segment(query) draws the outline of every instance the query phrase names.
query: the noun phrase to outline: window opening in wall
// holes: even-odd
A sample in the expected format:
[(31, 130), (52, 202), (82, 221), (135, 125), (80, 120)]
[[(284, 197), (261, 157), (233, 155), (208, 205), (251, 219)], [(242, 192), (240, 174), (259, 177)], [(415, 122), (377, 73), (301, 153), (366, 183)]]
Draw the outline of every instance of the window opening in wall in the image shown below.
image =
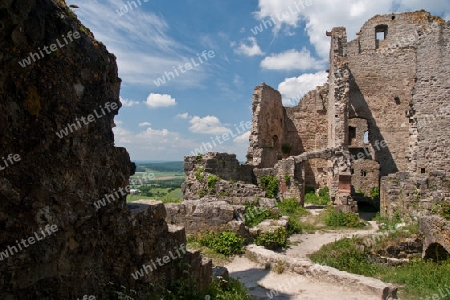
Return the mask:
[(426, 169), (425, 168), (421, 168), (421, 172), (423, 175), (426, 171)]
[(361, 171), (361, 175), (362, 177), (366, 177), (367, 175), (366, 171)]
[(387, 37), (388, 30), (388, 26), (386, 25), (378, 25), (375, 29), (376, 48), (377, 50), (379, 47), (380, 41), (385, 40)]
[(351, 171), (351, 175), (354, 175), (354, 169), (352, 167)]
[(399, 105), (400, 103), (400, 98), (397, 96), (395, 96), (394, 99), (396, 104)]
[(352, 145), (353, 143), (356, 139), (356, 127), (349, 126), (349, 145)]
[(364, 144), (368, 144), (369, 142), (369, 131), (365, 131), (364, 134), (364, 141), (363, 139)]

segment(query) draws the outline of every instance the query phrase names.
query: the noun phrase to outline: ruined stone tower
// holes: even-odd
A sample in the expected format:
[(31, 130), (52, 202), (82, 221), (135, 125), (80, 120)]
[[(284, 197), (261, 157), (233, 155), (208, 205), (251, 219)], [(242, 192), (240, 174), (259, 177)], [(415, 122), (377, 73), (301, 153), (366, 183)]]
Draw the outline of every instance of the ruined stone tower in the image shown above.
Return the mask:
[[(376, 16), (367, 21), (362, 27), (356, 39), (348, 42), (345, 28), (334, 28), (327, 34), (331, 39), (328, 83), (306, 94), (296, 107), (282, 107), (280, 94), (269, 86), (263, 85), (256, 87), (253, 99), (253, 125), (247, 157), (247, 163), (258, 168), (272, 168), (283, 158), (290, 156), (296, 158), (296, 168), (304, 169), (304, 178), (296, 178), (307, 186), (320, 187), (328, 185), (336, 205), (342, 205), (352, 211), (354, 204), (350, 196), (357, 190), (369, 195), (372, 189), (380, 187), (380, 178), (387, 176), (400, 176), (411, 181), (407, 199), (414, 193), (413, 186), (418, 186), (416, 193), (426, 195), (430, 188), (422, 183), (437, 177), (440, 183), (448, 182), (450, 171), (449, 141), (450, 105), (450, 23), (423, 11)], [(397, 206), (400, 187), (391, 187), (392, 181), (382, 179), (382, 210), (385, 214), (394, 209), (408, 210), (409, 205)], [(441, 200), (445, 199), (449, 187), (444, 184), (437, 184), (442, 190)]]

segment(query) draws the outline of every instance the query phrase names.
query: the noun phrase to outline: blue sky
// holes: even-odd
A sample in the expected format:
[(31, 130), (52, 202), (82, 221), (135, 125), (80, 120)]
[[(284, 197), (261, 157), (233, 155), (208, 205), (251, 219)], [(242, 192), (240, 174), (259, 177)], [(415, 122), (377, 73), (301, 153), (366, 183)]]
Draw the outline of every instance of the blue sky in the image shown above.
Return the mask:
[[(122, 83), (120, 95), (123, 105), (115, 119), (117, 125), (114, 129), (116, 146), (126, 147), (132, 160), (181, 160), (209, 142), (213, 147), (210, 151), (236, 153), (239, 160), (244, 160), (248, 145), (249, 128), (243, 124), (251, 120), (251, 103), (254, 87), (263, 82), (281, 91), (285, 106), (295, 105), (302, 94), (326, 82), (326, 75), (329, 40), (325, 35), (325, 31), (337, 26), (346, 26), (349, 40), (356, 38), (355, 34), (367, 19), (377, 14), (424, 9), (447, 20), (450, 20), (450, 2), (446, 0), (421, 1), (417, 0), (242, 0), (171, 0), (167, 1), (145, 0), (125, 1), (121, 0), (85, 1), (68, 0), (67, 3), (79, 6), (75, 11), (82, 22), (116, 56)], [(228, 134), (231, 138), (226, 141), (217, 142), (216, 135)], [(169, 76), (171, 80), (158, 81), (162, 76)], [(262, 29), (255, 32), (255, 27)]]

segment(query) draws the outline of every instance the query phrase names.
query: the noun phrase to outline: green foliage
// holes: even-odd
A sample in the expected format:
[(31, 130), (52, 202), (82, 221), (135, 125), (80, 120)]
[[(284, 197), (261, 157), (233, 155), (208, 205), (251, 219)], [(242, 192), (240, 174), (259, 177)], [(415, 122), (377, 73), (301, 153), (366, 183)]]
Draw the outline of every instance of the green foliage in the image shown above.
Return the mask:
[(302, 206), (298, 204), (298, 200), (295, 198), (287, 198), (289, 199), (284, 199), (276, 204), (279, 210), (281, 215), (296, 217), (300, 217), (308, 214), (308, 211)]
[(183, 262), (178, 262), (177, 266), (179, 267), (183, 277), (175, 279), (171, 283), (170, 290), (167, 291), (166, 297), (161, 298), (164, 299), (168, 299), (172, 300), (181, 299), (202, 299), (203, 295), (199, 291), (196, 282), (192, 278), (192, 276), (190, 276), (192, 267), (189, 263)]
[(272, 265), (274, 264), (271, 265), (271, 270), (273, 267), (273, 269), (277, 274), (281, 274), (285, 271), (286, 267), (286, 261), (281, 260), (277, 260), (276, 264)]
[(289, 235), (302, 233), (302, 228), (301, 224), (298, 219), (298, 218), (293, 217), (289, 217), (289, 218), (287, 226), (287, 231)]
[[(233, 299), (234, 300), (252, 300), (244, 286), (237, 280), (230, 277), (229, 281), (225, 282), (224, 280), (218, 279), (214, 279), (212, 283), (205, 292), (205, 294), (211, 296), (208, 299), (225, 300)], [(207, 298), (202, 298), (201, 300), (207, 299)]]
[(289, 154), (291, 152), (292, 148), (293, 147), (289, 144), (287, 143), (283, 143), (285, 144), (282, 144), (281, 149), (282, 153), (287, 154)]
[(199, 196), (200, 198), (204, 197), (207, 193), (207, 190), (203, 189), (199, 191)]
[(198, 181), (202, 181), (204, 179), (204, 175), (201, 174), (204, 172), (204, 168), (200, 167), (202, 168), (197, 169), (194, 175), (195, 175), (195, 177)]
[(230, 193), (227, 191), (221, 190), (223, 191), (220, 191), (219, 195), (222, 196), (230, 196)]
[(330, 201), (329, 190), (328, 186), (325, 186), (325, 187), (319, 190), (319, 197), (321, 197), (325, 201), (329, 202)]
[(317, 205), (326, 205), (328, 204), (330, 200), (328, 187), (325, 187), (319, 190), (319, 196), (317, 196), (315, 192), (315, 188), (311, 187), (306, 187), (305, 192), (305, 203), (309, 203)]
[(139, 299), (158, 300), (177, 300), (181, 299), (192, 300), (202, 300), (209, 299), (226, 300), (230, 299), (237, 300), (251, 300), (247, 290), (237, 279), (229, 278), (228, 282), (221, 278), (215, 278), (205, 291), (200, 292), (196, 282), (191, 275), (192, 273), (192, 268), (190, 264), (180, 261), (177, 265), (181, 272), (181, 277), (171, 281), (171, 285), (169, 289), (161, 288), (161, 286), (150, 283), (147, 289), (139, 292), (116, 284), (109, 282), (110, 288), (107, 299), (112, 299), (135, 300)]
[(215, 188), (215, 184), (219, 181), (220, 181), (220, 177), (216, 175), (209, 175), (207, 179), (208, 188), (210, 189), (214, 189)]
[(80, 31), (86, 34), (88, 34), (88, 32), (85, 26), (81, 25), (79, 29)]
[(248, 205), (246, 208), (245, 220), (245, 224), (250, 227), (256, 226), (257, 225), (263, 221), (267, 219), (278, 219), (279, 216), (271, 211), (271, 209), (258, 207), (254, 205)]
[(261, 185), (262, 189), (266, 192), (266, 196), (270, 198), (274, 198), (277, 196), (279, 189), (278, 185), (278, 181), (276, 177), (272, 175), (263, 175), (265, 176), (261, 176), (260, 181), (261, 179)]
[(303, 206), (299, 205), (296, 198), (289, 198), (277, 203), (277, 206), (279, 210), (281, 215), (285, 216), (289, 216), (289, 220), (287, 226), (287, 231), (289, 235), (293, 234), (302, 233), (302, 228), (301, 224), (298, 219), (303, 216), (310, 214)]
[(311, 260), (317, 263), (329, 266), (352, 273), (368, 276), (374, 276), (379, 271), (376, 264), (374, 264), (368, 260), (367, 255), (361, 247), (358, 245), (363, 243), (359, 237), (354, 237), (352, 238), (345, 238), (329, 244), (322, 246), (320, 250), (310, 255)]
[(289, 185), (291, 181), (290, 182), (291, 178), (289, 174), (285, 174), (284, 177), (285, 182), (288, 186)]
[(378, 187), (374, 187), (370, 189), (370, 196), (372, 200), (376, 200), (379, 199), (380, 195), (380, 189)]
[[(401, 299), (425, 299), (425, 297), (437, 294), (439, 289), (443, 289), (450, 281), (450, 260), (440, 262), (426, 261), (419, 258), (410, 260), (409, 264), (397, 266), (391, 266), (384, 264), (378, 264), (371, 261), (369, 256), (374, 249), (362, 247), (364, 241), (359, 237), (345, 238), (335, 242), (322, 246), (320, 250), (310, 255), (310, 259), (314, 262), (327, 265), (336, 268), (340, 270), (371, 277), (379, 278), (383, 281), (393, 283), (400, 286), (399, 291)], [(391, 244), (393, 239), (399, 238), (394, 236), (390, 235), (383, 237), (379, 243), (386, 245)], [(447, 294), (447, 297), (442, 299), (450, 299)]]
[(198, 153), (196, 157), (196, 162), (201, 162), (202, 158), (203, 160), (204, 155), (205, 154), (199, 153)]
[(355, 193), (356, 197), (357, 196), (365, 197), (366, 196), (364, 192), (361, 190), (357, 190)]
[(327, 226), (336, 227), (359, 227), (361, 223), (358, 215), (354, 213), (348, 212), (350, 213), (345, 213), (341, 211), (336, 212), (333, 207), (330, 206), (327, 211), (328, 213), (325, 219), (325, 223)]
[(437, 214), (438, 214), (447, 220), (450, 220), (450, 203), (443, 202), (441, 203), (435, 203), (435, 207), (432, 211), (432, 213)]
[(275, 230), (275, 232), (268, 232), (262, 233), (255, 237), (254, 241), (256, 245), (261, 246), (263, 246), (269, 249), (274, 249), (283, 248), (287, 246), (287, 232), (285, 228), (281, 227), (280, 227)]
[(205, 234), (200, 236), (197, 240), (201, 245), (209, 248), (217, 253), (223, 254), (227, 256), (234, 254), (241, 253), (244, 245), (245, 240), (241, 237), (230, 231), (225, 231), (218, 233), (212, 232), (208, 232)]
[(373, 219), (375, 221), (379, 224), (380, 230), (394, 230), (396, 229), (396, 225), (402, 222), (400, 215), (398, 211), (396, 211), (393, 218), (383, 217), (379, 214), (381, 213), (377, 213)]

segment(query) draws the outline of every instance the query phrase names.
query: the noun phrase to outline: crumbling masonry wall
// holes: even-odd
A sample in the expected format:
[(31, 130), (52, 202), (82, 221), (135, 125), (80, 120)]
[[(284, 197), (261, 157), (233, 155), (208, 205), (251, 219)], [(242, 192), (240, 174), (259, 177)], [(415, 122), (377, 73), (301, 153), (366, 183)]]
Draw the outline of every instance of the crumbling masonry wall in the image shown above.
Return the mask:
[[(0, 58), (0, 129), (1, 157), (16, 153), (21, 157), (20, 161), (0, 171), (0, 252), (17, 247), (7, 257), (3, 256), (0, 265), (0, 299), (76, 299), (92, 294), (98, 299), (108, 299), (108, 293), (114, 290), (120, 291), (122, 286), (139, 291), (154, 286), (154, 293), (158, 295), (184, 274), (177, 264), (183, 260), (192, 266), (192, 278), (203, 289), (211, 281), (211, 262), (202, 260), (200, 254), (188, 252), (180, 261), (174, 260), (145, 275), (142, 279), (134, 280), (131, 274), (154, 259), (163, 257), (186, 244), (185, 231), (181, 228), (169, 227), (165, 221), (165, 210), (162, 203), (153, 201), (127, 206), (125, 196), (121, 195), (97, 210), (93, 202), (128, 186), (128, 178), (135, 171), (125, 149), (114, 147), (113, 120), (121, 105), (119, 101), (120, 78), (118, 78), (116, 60), (75, 17), (72, 11), (60, 1), (41, 0), (43, 1), (1, 1), (0, 6), (1, 13)], [(32, 53), (69, 33), (79, 32), (80, 36), (53, 54), (41, 58), (24, 67), (17, 63)], [(90, 115), (108, 102), (117, 109), (106, 113), (89, 124), (81, 126), (60, 138), (55, 134), (78, 118)], [(57, 231), (45, 239), (19, 250), (16, 241), (29, 238), (47, 225), (57, 225)], [(115, 286), (107, 286), (110, 281)]]
[[(282, 143), (290, 143), (291, 151), (284, 158), (331, 147), (341, 147), (345, 156), (349, 150), (349, 156), (343, 160), (350, 164), (336, 169), (337, 159), (304, 161), (305, 185), (320, 186), (326, 173), (331, 197), (338, 201), (343, 192), (343, 202), (347, 201), (350, 188), (367, 191), (379, 185), (377, 177), (377, 162), (380, 176), (385, 176), (399, 172), (413, 172), (410, 176), (411, 183), (424, 177), (440, 174), (447, 178), (450, 171), (449, 139), (450, 109), (450, 91), (447, 84), (450, 80), (450, 23), (423, 11), (374, 16), (363, 25), (356, 39), (347, 43), (346, 28), (338, 27), (326, 33), (331, 39), (329, 76), (327, 84), (308, 93), (296, 107), (285, 108), (284, 128), (276, 127), (276, 135), (285, 137)], [(263, 160), (265, 168), (273, 167), (275, 154), (266, 160), (265, 149), (254, 142), (249, 149), (248, 165)], [(280, 111), (278, 94), (271, 91), (265, 94), (274, 101), (258, 102), (258, 111)], [(269, 139), (274, 132), (252, 130), (249, 141)], [(253, 124), (261, 124), (261, 118), (268, 127), (274, 120), (267, 120), (271, 114), (254, 113)], [(386, 203), (395, 203), (397, 199), (387, 186), (381, 190), (387, 192)], [(264, 92), (266, 88), (258, 87), (258, 91)], [(429, 192), (422, 189), (421, 194)]]
[[(307, 93), (296, 106), (284, 108), (286, 113), (285, 124), (286, 129), (284, 143), (288, 144), (293, 148), (288, 155), (295, 156), (305, 152), (313, 151), (319, 149), (325, 149), (328, 145), (327, 111), (328, 99), (328, 83), (324, 87), (319, 87)], [(327, 167), (327, 161), (320, 159), (314, 159), (304, 163), (305, 175), (305, 182), (306, 186), (315, 187), (317, 188), (326, 185)]]
[(247, 164), (251, 164), (255, 167), (265, 168), (274, 166), (278, 159), (282, 157), (282, 151), (281, 147), (284, 140), (285, 128), (284, 120), (285, 115), (281, 100), (281, 96), (279, 92), (262, 82), (261, 86), (257, 86), (253, 95), (252, 103), (253, 119), (251, 132), (249, 140), (250, 141), (247, 157)]

